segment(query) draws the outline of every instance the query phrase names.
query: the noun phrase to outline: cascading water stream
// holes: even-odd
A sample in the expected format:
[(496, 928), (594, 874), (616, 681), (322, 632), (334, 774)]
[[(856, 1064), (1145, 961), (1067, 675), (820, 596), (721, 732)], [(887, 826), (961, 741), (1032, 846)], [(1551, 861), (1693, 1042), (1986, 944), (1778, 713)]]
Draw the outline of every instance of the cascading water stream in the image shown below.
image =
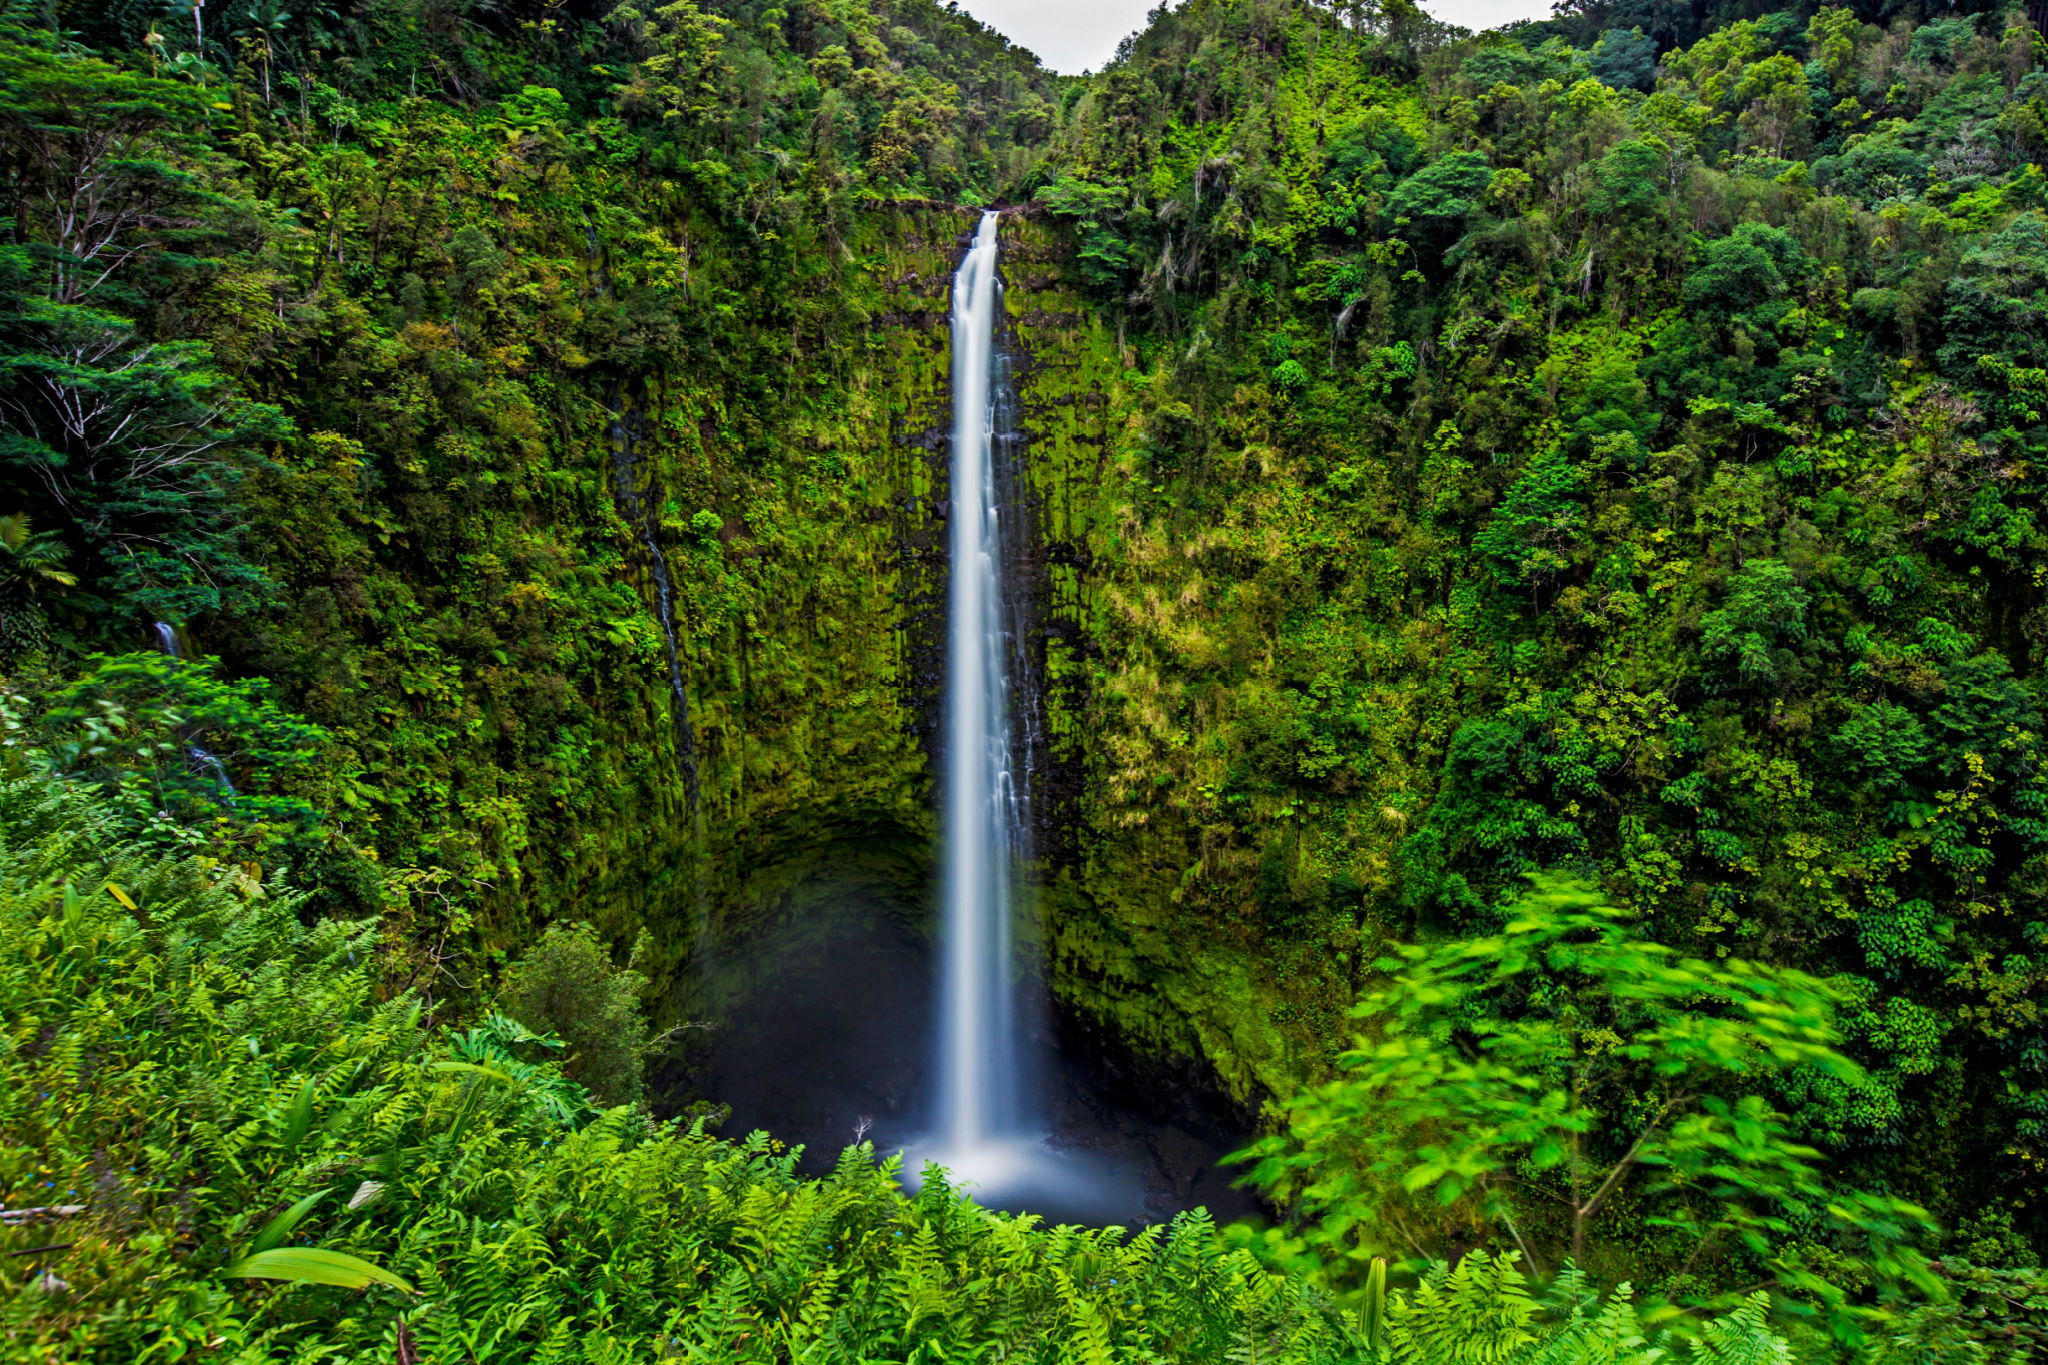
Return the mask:
[(1010, 763), (1009, 656), (1004, 628), (1002, 524), (994, 465), (994, 322), (1001, 291), (996, 272), (998, 214), (987, 212), (955, 279), (951, 317), (953, 399), (949, 588), (942, 828), (943, 941), (939, 1067), (940, 1142), (946, 1151), (963, 1157), (1018, 1129), (1022, 1120), (1013, 991), (1010, 887), (1023, 827)]
[[(1055, 1149), (1025, 1073), (1014, 944), (1012, 892), (1028, 852), (1024, 803), (1029, 774), (1018, 772), (1013, 751), (1012, 679), (1024, 677), (1022, 602), (1006, 591), (1005, 566), (1016, 561), (1014, 500), (1004, 494), (1020, 489), (1003, 357), (995, 342), (1003, 289), (996, 272), (999, 214), (986, 212), (955, 278), (951, 316), (953, 409), (946, 687), (941, 745), (942, 933), (940, 961), (936, 1130), (916, 1155), (944, 1167), (979, 1198), (1008, 1207), (1137, 1211), (1141, 1198), (1129, 1171), (1114, 1170), (1086, 1153)], [(1019, 734), (1027, 765), (1037, 744), (1027, 704)]]
[[(223, 762), (216, 756), (192, 740), (189, 731), (181, 729), (184, 751), (188, 760), (195, 768), (208, 773), (213, 777), (221, 795), (232, 805), (238, 796)], [(153, 634), (160, 652), (172, 659), (183, 660), (185, 656), (175, 628), (166, 622), (153, 622)]]
[[(984, 213), (953, 281), (951, 317), (952, 440), (949, 502), (941, 512), (949, 539), (944, 695), (939, 738), (940, 919), (935, 1001), (924, 994), (932, 977), (918, 937), (859, 925), (878, 905), (854, 868), (845, 882), (819, 878), (835, 908), (816, 937), (767, 935), (733, 969), (763, 983), (727, 1053), (711, 1062), (699, 1092), (735, 1104), (735, 1117), (812, 1143), (813, 1158), (850, 1140), (903, 1149), (902, 1179), (917, 1188), (931, 1164), (985, 1205), (1097, 1226), (1145, 1220), (1177, 1210), (1204, 1176), (1203, 1140), (1131, 1114), (1057, 1052), (1036, 1024), (1053, 1020), (1011, 927), (1032, 904), (1013, 904), (1013, 890), (1029, 887), (1029, 793), (1047, 742), (1034, 687), (1031, 510), (1026, 437), (1002, 339), (1003, 286), (997, 274), (999, 214)], [(911, 1041), (935, 1004), (933, 1048)], [(620, 475), (622, 508), (633, 481)]]

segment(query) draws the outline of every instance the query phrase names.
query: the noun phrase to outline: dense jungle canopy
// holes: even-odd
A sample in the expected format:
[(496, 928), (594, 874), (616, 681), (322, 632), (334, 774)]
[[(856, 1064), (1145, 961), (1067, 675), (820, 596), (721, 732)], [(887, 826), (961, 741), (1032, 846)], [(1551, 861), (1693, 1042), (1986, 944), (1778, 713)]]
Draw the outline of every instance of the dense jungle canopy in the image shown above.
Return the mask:
[[(2048, 1355), (2048, 694), (2048, 43), (2037, 8), (1565, 0), (1553, 18), (1475, 37), (1398, 0), (1188, 0), (1158, 8), (1101, 73), (1064, 78), (956, 8), (918, 0), (221, 0), (203, 9), (9, 0), (0, 22), (0, 1331), (8, 1359), (503, 1361), (2001, 1361)], [(944, 580), (946, 287), (978, 208), (1000, 207), (1032, 514), (1040, 968), (1055, 1005), (1133, 1052), (1205, 1074), (1265, 1127), (1243, 1167), (1275, 1206), (1271, 1228), (1049, 1229), (979, 1210), (938, 1181), (906, 1196), (869, 1146), (812, 1179), (770, 1135), (717, 1134), (716, 1098), (661, 1094), (649, 1068), (705, 999), (713, 950), (768, 933), (820, 867), (921, 877), (933, 833), (934, 597)]]

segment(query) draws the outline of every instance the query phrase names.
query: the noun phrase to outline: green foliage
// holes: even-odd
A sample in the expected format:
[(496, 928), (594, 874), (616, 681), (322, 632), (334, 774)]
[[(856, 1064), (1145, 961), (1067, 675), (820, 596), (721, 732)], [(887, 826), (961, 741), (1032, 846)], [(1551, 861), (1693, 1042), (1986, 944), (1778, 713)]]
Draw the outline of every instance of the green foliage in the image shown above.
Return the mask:
[[(1197, 1212), (1148, 1230), (1056, 1228), (975, 1208), (932, 1169), (914, 1198), (866, 1145), (848, 1149), (826, 1179), (796, 1178), (794, 1157), (760, 1134), (734, 1144), (624, 1108), (559, 1114), (517, 1077), (482, 1084), (406, 994), (379, 1001), (363, 924), (299, 922), (295, 894), (129, 845), (93, 799), (60, 784), (0, 784), (0, 996), (8, 1046), (0, 1055), (0, 1177), (62, 1218), (64, 1245), (48, 1246), (49, 1224), (0, 1229), (2, 1260), (8, 1340), (37, 1353), (144, 1360), (203, 1349), (246, 1362), (405, 1352), (418, 1361), (664, 1360), (678, 1353), (723, 1361), (1002, 1358), (1073, 1365), (1130, 1357), (1199, 1362), (1465, 1361), (1609, 1361), (1644, 1337), (1624, 1294), (1600, 1302), (1579, 1276), (1534, 1301), (1508, 1257), (1435, 1268), (1414, 1292), (1383, 1291), (1384, 1342), (1369, 1346), (1364, 1322), (1298, 1279), (1263, 1268)], [(1760, 1317), (1744, 1313), (1710, 1327), (1708, 1340), (1783, 1354)], [(492, 1029), (514, 1043), (532, 1038), (502, 1023)]]
[(1197, 1214), (1131, 1238), (984, 1213), (950, 1191), (937, 1171), (913, 1199), (866, 1146), (849, 1149), (830, 1178), (805, 1181), (764, 1134), (734, 1145), (623, 1108), (563, 1117), (519, 1077), (479, 1078), (405, 994), (379, 1000), (368, 924), (299, 922), (296, 894), (128, 844), (96, 802), (64, 785), (14, 780), (0, 788), (0, 1019), (0, 1181), (38, 1206), (63, 1206), (57, 1248), (48, 1224), (0, 1230), (4, 1269), (7, 1339), (34, 1353), (144, 1360), (204, 1348), (244, 1361), (390, 1353), (399, 1340), (415, 1360), (656, 1360), (682, 1349), (719, 1360), (938, 1358), (991, 1351), (1051, 1365), (1147, 1351), (1183, 1361), (1354, 1359), (1358, 1325), (1310, 1288), (1261, 1268)]
[[(1861, 1081), (1804, 1073), (1767, 1099), (1846, 1178), (1935, 1208), (1961, 1253), (2048, 1237), (2037, 1172), (2048, 1130), (2041, 898), (2048, 774), (2039, 751), (2048, 411), (2040, 310), (2048, 77), (2019, 15), (1582, 6), (1508, 34), (1466, 38), (1409, 7), (1195, 1), (1156, 13), (1098, 78), (1062, 81), (967, 16), (923, 0), (447, 11), (410, 0), (316, 8), (230, 0), (191, 23), (59, 0), (49, 29), (13, 17), (0, 46), (0, 355), (13, 500), (76, 586), (35, 574), (27, 606), (0, 598), (9, 733), (161, 618), (328, 736), (313, 762), (221, 759), (236, 798), (186, 752), (184, 698), (144, 729), (91, 713), (38, 743), (84, 743), (97, 723), (126, 827), (306, 885), (307, 915), (382, 912), (379, 967), (457, 1011), (495, 989), (476, 964), (519, 956), (546, 919), (589, 919), (603, 943), (653, 942), (642, 968), (676, 1007), (704, 913), (738, 930), (839, 831), (919, 842), (930, 820), (920, 603), (934, 600), (946, 285), (971, 204), (1018, 203), (1002, 233), (1033, 521), (1031, 666), (1045, 682), (1048, 979), (1148, 1046), (1206, 1056), (1246, 1102), (1324, 1078), (1390, 944), (1421, 932), (1486, 937), (1521, 870), (1571, 860), (1688, 960), (1765, 962), (1834, 983)], [(556, 1118), (583, 1113), (535, 1041), (483, 1021), (434, 1076), (471, 1134), (515, 1093)], [(1614, 1204), (1587, 1263), (1617, 1279), (1681, 1234)], [(1761, 1276), (1712, 1249), (1668, 1295), (1709, 1294)], [(1499, 1254), (1514, 1238), (1451, 1209), (1422, 1234)], [(74, 400), (124, 414), (118, 431), (53, 418)]]
[(360, 1290), (372, 1284), (384, 1284), (410, 1294), (414, 1290), (404, 1279), (356, 1257), (315, 1248), (292, 1248), (257, 1251), (224, 1267), (220, 1273), (224, 1278), (263, 1278)]
[(8, 200), (17, 238), (0, 249), (0, 460), (12, 467), (33, 500), (28, 513), (92, 556), (88, 581), (105, 612), (145, 622), (257, 606), (272, 585), (247, 556), (232, 495), (256, 443), (286, 435), (291, 427), (276, 406), (249, 401), (216, 366), (207, 346), (190, 340), (153, 340), (109, 305), (134, 296), (138, 276), (190, 263), (176, 249), (199, 220), (206, 195), (187, 169), (203, 152), (204, 105), (190, 88), (65, 51), (10, 16), (0, 28), (0, 142), (9, 152)]
[[(1347, 1008), (1381, 984), (1370, 963), (1419, 932), (1486, 937), (1524, 870), (1571, 863), (1685, 958), (1794, 968), (1847, 992), (1837, 1048), (1864, 1067), (1856, 1084), (1796, 1075), (1759, 1092), (1820, 1167), (1920, 1202), (1956, 1228), (1996, 1204), (2035, 1245), (2048, 1231), (2028, 1166), (2048, 1135), (2048, 1047), (2043, 1047), (2039, 735), (2048, 392), (2040, 350), (2040, 164), (2048, 154), (2048, 79), (2030, 22), (2007, 12), (1917, 17), (1835, 6), (1777, 14), (1580, 7), (1517, 31), (1465, 38), (1391, 12), (1195, 3), (1158, 15), (1075, 105), (1052, 169), (1099, 188), (1125, 250), (1104, 465), (1127, 481), (1097, 496), (1086, 464), (1044, 482), (1093, 558), (1072, 589), (1087, 700), (1068, 721), (1087, 778), (1081, 884), (1109, 928), (1073, 933), (1072, 997), (1137, 1018), (1155, 981), (1242, 1094), (1287, 1094), (1325, 1075), (1345, 1046)], [(1638, 1275), (1637, 1252), (1666, 1238), (1635, 1199), (1612, 1211), (1601, 1276)], [(1415, 1212), (1428, 1245), (1514, 1246), (1504, 1226), (1468, 1227), (1458, 1207)], [(1761, 1271), (1730, 1260), (1702, 1272), (1725, 1288)], [(1390, 384), (1383, 358), (1404, 345), (1415, 373)], [(1295, 374), (1272, 358), (1272, 337), (1292, 336)]]
[(592, 1092), (606, 1106), (631, 1103), (640, 1097), (648, 1030), (641, 1003), (648, 979), (634, 970), (614, 966), (610, 949), (587, 923), (549, 925), (537, 942), (505, 972), (506, 1007), (522, 1022), (559, 1036), (567, 1050), (562, 1063), (563, 1073)]
[(1705, 658), (1719, 665), (1737, 686), (1773, 690), (1790, 679), (1798, 663), (1798, 647), (1806, 640), (1808, 595), (1798, 584), (1792, 568), (1780, 561), (1760, 560), (1745, 564), (1732, 580), (1725, 605), (1703, 617), (1701, 648)]
[(1761, 224), (1744, 223), (1730, 235), (1705, 244), (1699, 263), (1687, 276), (1683, 298), (1689, 308), (1715, 324), (1739, 323), (1761, 330), (1772, 327), (1783, 314), (1782, 301), (1807, 266), (1801, 247), (1785, 230)]
[(194, 661), (153, 653), (86, 657), (79, 672), (22, 717), (27, 727), (15, 744), (34, 743), (53, 772), (97, 787), (124, 816), (128, 830), (144, 840), (170, 845), (240, 844), (256, 856), (283, 840), (306, 837), (349, 788), (352, 773), (333, 751), (331, 735), (278, 706), (265, 679), (223, 679), (214, 660)]
[(69, 558), (68, 549), (54, 531), (35, 532), (25, 514), (0, 517), (0, 667), (11, 668), (39, 653), (48, 644), (47, 615), (38, 599), (42, 592), (77, 586), (77, 576), (59, 567)]
[(1493, 170), (1484, 156), (1475, 152), (1456, 152), (1428, 165), (1396, 186), (1388, 204), (1397, 221), (1405, 219), (1413, 225), (1424, 240), (1439, 241), (1463, 228), (1465, 220), (1481, 211), (1480, 193), (1492, 179)]
[(1627, 30), (1611, 28), (1601, 34), (1588, 53), (1587, 64), (1589, 73), (1596, 79), (1616, 89), (1648, 89), (1654, 82), (1657, 45), (1638, 28)]
[(1492, 581), (1501, 587), (1536, 588), (1567, 568), (1584, 523), (1584, 508), (1580, 498), (1585, 485), (1584, 475), (1558, 450), (1539, 453), (1506, 492), (1494, 513), (1473, 539), (1473, 550), (1489, 568)]
[(1077, 264), (1084, 280), (1096, 290), (1115, 291), (1133, 262), (1133, 248), (1118, 234), (1117, 225), (1125, 200), (1118, 187), (1093, 184), (1072, 175), (1063, 175), (1043, 191), (1042, 200), (1050, 211), (1074, 222)]
[(1862, 1073), (1839, 1050), (1830, 989), (1804, 974), (1733, 960), (1705, 962), (1645, 940), (1595, 893), (1568, 884), (1543, 883), (1507, 910), (1508, 924), (1495, 936), (1410, 945), (1382, 965), (1394, 978), (1354, 1011), (1368, 1033), (1339, 1060), (1340, 1077), (1291, 1102), (1284, 1131), (1248, 1149), (1253, 1179), (1302, 1215), (1283, 1247), (1331, 1274), (1378, 1246), (1403, 1245), (1428, 1256), (1443, 1209), (1481, 1227), (1497, 1223), (1535, 1264), (1584, 1261), (1613, 1205), (1632, 1204), (1655, 1237), (1635, 1249), (1634, 1267), (1685, 1276), (1728, 1257), (1774, 1277), (1789, 1309), (1827, 1314), (1839, 1335), (1852, 1333), (1859, 1308), (1844, 1292), (1843, 1276), (1931, 1285), (1912, 1240), (1929, 1226), (1926, 1214), (1906, 1201), (1839, 1185), (1771, 1097), (1786, 1077), (1814, 1074), (1853, 1084)]

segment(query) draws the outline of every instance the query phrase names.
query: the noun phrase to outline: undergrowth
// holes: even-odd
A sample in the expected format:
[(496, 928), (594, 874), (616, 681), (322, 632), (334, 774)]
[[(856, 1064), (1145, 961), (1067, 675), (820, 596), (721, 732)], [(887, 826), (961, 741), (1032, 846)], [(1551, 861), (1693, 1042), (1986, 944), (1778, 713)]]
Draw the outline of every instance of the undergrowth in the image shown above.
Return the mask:
[[(1305, 1280), (1266, 1268), (1199, 1212), (1138, 1233), (1065, 1227), (984, 1211), (938, 1178), (910, 1197), (868, 1144), (848, 1149), (828, 1178), (797, 1177), (795, 1154), (760, 1133), (732, 1142), (626, 1105), (603, 1111), (551, 1061), (515, 1055), (531, 1036), (502, 1015), (462, 1032), (378, 981), (374, 923), (304, 919), (305, 894), (205, 856), (139, 848), (92, 795), (30, 776), (0, 784), (0, 1174), (9, 1216), (0, 1238), (0, 1317), (7, 1359), (458, 1362), (1253, 1361), (1647, 1361), (1657, 1357), (1624, 1293), (1602, 1298), (1571, 1275), (1539, 1299), (1508, 1258), (1474, 1257), (1416, 1288), (1338, 1302)], [(1704, 1360), (1788, 1360), (1756, 1301), (1688, 1348)]]

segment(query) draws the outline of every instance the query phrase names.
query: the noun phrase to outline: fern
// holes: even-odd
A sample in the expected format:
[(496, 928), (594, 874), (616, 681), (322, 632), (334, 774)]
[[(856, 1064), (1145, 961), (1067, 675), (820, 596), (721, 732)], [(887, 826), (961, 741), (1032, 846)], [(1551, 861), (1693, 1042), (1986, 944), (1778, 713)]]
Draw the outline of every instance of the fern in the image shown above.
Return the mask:
[[(1383, 1341), (1306, 1279), (1267, 1267), (1198, 1212), (1141, 1233), (1052, 1227), (979, 1209), (937, 1173), (911, 1198), (869, 1147), (848, 1150), (824, 1179), (808, 1180), (761, 1134), (733, 1143), (632, 1110), (570, 1105), (551, 1052), (506, 1022), (455, 1033), (430, 1026), (416, 999), (379, 999), (370, 972), (374, 925), (301, 923), (289, 891), (221, 882), (196, 862), (148, 862), (123, 854), (82, 798), (35, 783), (0, 783), (0, 1159), (47, 1182), (50, 1202), (93, 1203), (77, 1253), (60, 1263), (68, 1297), (25, 1290), (42, 1257), (0, 1257), (18, 1292), (0, 1297), (0, 1330), (18, 1354), (127, 1360), (190, 1355), (255, 1362), (364, 1359), (552, 1365), (573, 1361), (973, 1362), (1318, 1365), (1391, 1360), (1427, 1365), (1642, 1365), (1656, 1359), (1624, 1292), (1601, 1298), (1574, 1272), (1539, 1300), (1509, 1255), (1433, 1271), (1412, 1291), (1386, 1290)], [(322, 1251), (385, 1270), (416, 1293), (377, 1280), (292, 1284), (223, 1277), (268, 1225), (284, 1245), (317, 1228)], [(1690, 1354), (1703, 1365), (1779, 1365), (1792, 1359), (1757, 1300), (1710, 1329)], [(47, 1229), (0, 1229), (0, 1252), (38, 1246)], [(115, 874), (136, 908), (97, 893)], [(89, 1062), (90, 1086), (66, 1089), (61, 1078)], [(345, 1199), (367, 1181), (383, 1186), (374, 1199)]]
[(1769, 1331), (1769, 1296), (1759, 1291), (1752, 1295), (1733, 1312), (1707, 1325), (1703, 1334), (1691, 1343), (1693, 1359), (1698, 1365), (1788, 1365), (1792, 1358), (1788, 1344)]

